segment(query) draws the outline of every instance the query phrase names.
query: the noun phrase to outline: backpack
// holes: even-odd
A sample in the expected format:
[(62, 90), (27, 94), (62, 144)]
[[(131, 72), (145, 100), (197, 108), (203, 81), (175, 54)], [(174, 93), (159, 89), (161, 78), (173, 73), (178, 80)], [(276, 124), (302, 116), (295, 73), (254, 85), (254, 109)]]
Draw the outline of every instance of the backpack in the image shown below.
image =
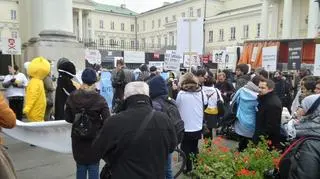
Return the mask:
[(162, 112), (166, 113), (170, 119), (170, 120), (174, 126), (176, 133), (178, 141), (178, 144), (182, 142), (184, 134), (184, 123), (180, 115), (180, 113), (177, 106), (175, 102), (172, 98), (168, 97), (164, 97), (166, 98), (160, 98), (163, 99), (158, 101), (160, 104), (162, 108)]
[(93, 139), (96, 135), (98, 131), (99, 130), (95, 129), (92, 118), (89, 116), (84, 108), (83, 109), (82, 107), (81, 112), (75, 114), (75, 118), (72, 126), (72, 130), (71, 133), (72, 137), (77, 137), (85, 139)]
[(318, 137), (302, 137), (291, 144), (282, 155), (279, 164), (279, 170), (280, 176), (279, 178), (283, 179), (287, 179), (289, 176), (290, 168), (291, 170), (292, 166), (297, 166), (297, 165), (299, 162), (299, 150), (303, 143), (308, 140), (316, 140), (320, 142), (320, 138)]

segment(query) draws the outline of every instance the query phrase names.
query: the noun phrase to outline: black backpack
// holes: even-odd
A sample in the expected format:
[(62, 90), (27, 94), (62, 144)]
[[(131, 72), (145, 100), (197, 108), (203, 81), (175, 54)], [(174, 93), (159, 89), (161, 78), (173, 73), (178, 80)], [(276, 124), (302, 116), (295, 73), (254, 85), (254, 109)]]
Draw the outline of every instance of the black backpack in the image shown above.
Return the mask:
[(166, 113), (169, 117), (173, 125), (174, 125), (178, 141), (178, 143), (181, 143), (183, 139), (184, 133), (184, 123), (180, 115), (180, 113), (177, 106), (175, 102), (172, 98), (168, 97), (164, 97), (166, 98), (161, 98), (163, 99), (158, 102), (160, 103), (162, 108), (162, 112)]
[(72, 137), (76, 137), (86, 139), (93, 139), (96, 135), (98, 131), (97, 130), (94, 126), (92, 118), (88, 115), (85, 109), (83, 107), (80, 112), (75, 114), (75, 118), (72, 127)]
[[(293, 166), (297, 166), (297, 165), (299, 162), (299, 150), (303, 143), (308, 140), (316, 140), (320, 142), (320, 138), (318, 137), (303, 137), (291, 144), (282, 155), (279, 164), (279, 174), (280, 174), (278, 178), (285, 179), (287, 179), (289, 176), (290, 168)], [(310, 156), (312, 156), (311, 154)]]

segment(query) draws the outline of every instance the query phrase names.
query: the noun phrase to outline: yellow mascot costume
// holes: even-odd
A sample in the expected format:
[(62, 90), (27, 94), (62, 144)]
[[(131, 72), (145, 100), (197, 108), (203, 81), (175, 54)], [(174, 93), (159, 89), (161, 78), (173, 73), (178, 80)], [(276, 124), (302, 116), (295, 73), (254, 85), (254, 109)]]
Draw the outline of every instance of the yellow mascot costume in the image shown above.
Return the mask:
[(27, 118), (30, 122), (39, 122), (44, 121), (44, 117), (46, 108), (46, 99), (44, 86), (43, 79), (49, 74), (50, 70), (50, 64), (45, 58), (41, 57), (37, 57), (32, 60), (28, 67), (27, 72), (31, 79), (28, 84), (27, 88), (26, 89), (26, 95), (25, 106), (22, 113), (26, 114)]

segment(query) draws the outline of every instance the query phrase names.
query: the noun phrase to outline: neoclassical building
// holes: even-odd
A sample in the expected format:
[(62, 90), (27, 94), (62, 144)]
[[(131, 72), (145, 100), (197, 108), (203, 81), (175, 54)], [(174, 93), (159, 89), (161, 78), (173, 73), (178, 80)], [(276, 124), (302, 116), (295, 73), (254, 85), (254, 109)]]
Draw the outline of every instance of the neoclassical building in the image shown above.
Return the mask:
[[(162, 7), (150, 10), (139, 14), (127, 9), (125, 5), (117, 6), (106, 5), (97, 3), (91, 0), (73, 0), (72, 28), (74, 33), (79, 41), (84, 43), (88, 46), (93, 45), (97, 48), (134, 49), (145, 51), (162, 51), (168, 49), (175, 49), (177, 36), (177, 21), (182, 18), (197, 17), (204, 18), (205, 51), (209, 52), (214, 49), (222, 49), (228, 46), (241, 45), (245, 40), (264, 39), (269, 39), (312, 38), (316, 37), (318, 33), (319, 23), (319, 4), (314, 0), (184, 0), (173, 3), (164, 3)], [(30, 24), (37, 24), (33, 22), (32, 12), (25, 12), (24, 7), (29, 0), (0, 0), (0, 37), (21, 37), (23, 42), (26, 42), (33, 37), (38, 36), (37, 28), (30, 28)], [(39, 0), (32, 0), (31, 5), (36, 3)], [(22, 20), (27, 16), (29, 16), (28, 20)]]

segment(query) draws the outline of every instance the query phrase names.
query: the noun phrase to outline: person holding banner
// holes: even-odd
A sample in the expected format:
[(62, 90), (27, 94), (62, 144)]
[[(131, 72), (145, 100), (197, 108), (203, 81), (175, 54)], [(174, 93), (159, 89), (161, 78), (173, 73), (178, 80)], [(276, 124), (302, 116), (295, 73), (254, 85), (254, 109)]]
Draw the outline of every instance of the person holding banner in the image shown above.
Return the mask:
[(16, 65), (12, 66), (8, 66), (9, 74), (10, 75), (5, 76), (5, 78), (3, 82), (3, 87), (6, 88), (6, 96), (9, 102), (9, 105), (11, 109), (15, 112), (17, 119), (21, 121), (22, 120), (23, 108), (25, 92), (25, 88), (28, 84), (28, 81), (26, 77), (23, 73), (19, 72), (19, 67)]

